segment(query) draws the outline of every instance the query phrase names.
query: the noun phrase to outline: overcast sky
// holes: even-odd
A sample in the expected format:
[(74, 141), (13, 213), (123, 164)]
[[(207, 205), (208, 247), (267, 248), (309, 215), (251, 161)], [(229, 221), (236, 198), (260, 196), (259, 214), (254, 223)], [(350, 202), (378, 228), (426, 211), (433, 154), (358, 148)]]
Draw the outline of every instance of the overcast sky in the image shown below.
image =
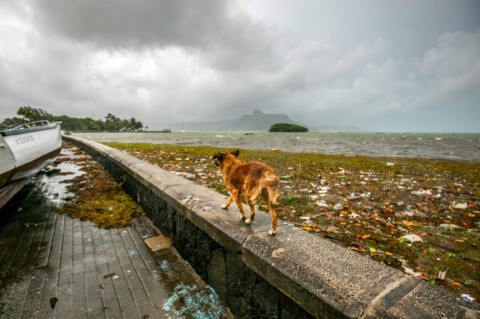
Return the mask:
[(0, 1), (0, 119), (14, 116), (20, 106), (28, 105), (44, 109), (53, 114), (100, 119), (110, 112), (124, 119), (134, 117), (154, 130), (174, 122), (207, 121), (238, 118), (257, 109), (267, 113), (283, 113), (306, 125), (323, 125), (355, 126), (372, 131), (480, 132), (480, 0), (330, 0), (246, 0), (238, 1), (216, 0), (89, 0), (75, 1), (53, 0)]

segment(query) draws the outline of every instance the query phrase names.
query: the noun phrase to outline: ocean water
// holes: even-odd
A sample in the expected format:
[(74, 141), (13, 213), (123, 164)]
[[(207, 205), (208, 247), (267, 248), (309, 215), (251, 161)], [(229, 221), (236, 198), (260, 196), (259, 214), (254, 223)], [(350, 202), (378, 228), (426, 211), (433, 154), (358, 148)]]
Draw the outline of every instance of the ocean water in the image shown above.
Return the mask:
[(236, 149), (259, 149), (263, 150), (276, 149), (281, 151), (292, 152), (352, 155), (364, 155), (380, 157), (399, 157), (454, 160), (480, 162), (480, 133), (319, 133), (315, 132), (301, 133), (280, 133), (258, 132), (251, 133), (239, 132), (177, 132), (167, 133), (153, 132), (121, 133), (74, 133), (74, 135), (100, 142), (154, 143), (159, 144), (190, 145), (197, 145), (221, 147), (229, 150)]

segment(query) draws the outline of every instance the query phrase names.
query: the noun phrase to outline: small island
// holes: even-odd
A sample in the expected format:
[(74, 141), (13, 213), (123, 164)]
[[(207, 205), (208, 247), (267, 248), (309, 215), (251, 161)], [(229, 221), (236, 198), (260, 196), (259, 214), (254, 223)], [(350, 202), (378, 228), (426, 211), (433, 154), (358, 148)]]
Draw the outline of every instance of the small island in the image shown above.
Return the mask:
[(308, 132), (308, 128), (298, 125), (290, 123), (275, 123), (270, 127), (269, 132)]

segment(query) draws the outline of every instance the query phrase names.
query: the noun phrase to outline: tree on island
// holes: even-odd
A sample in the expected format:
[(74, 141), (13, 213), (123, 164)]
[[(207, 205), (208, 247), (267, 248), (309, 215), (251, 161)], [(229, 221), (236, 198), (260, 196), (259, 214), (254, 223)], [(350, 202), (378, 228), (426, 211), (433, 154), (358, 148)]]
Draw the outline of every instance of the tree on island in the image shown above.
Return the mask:
[(0, 124), (0, 128), (8, 128), (23, 124), (27, 122), (41, 120), (58, 121), (62, 122), (63, 129), (74, 131), (107, 131), (111, 132), (126, 131), (141, 131), (143, 127), (143, 124), (132, 117), (131, 119), (121, 119), (109, 112), (105, 117), (105, 121), (88, 118), (75, 118), (64, 115), (58, 116), (53, 115), (42, 109), (29, 106), (23, 106), (18, 109), (17, 114), (23, 118), (16, 117), (4, 119)]
[(298, 125), (290, 123), (275, 123), (270, 127), (269, 132), (308, 132), (308, 128)]

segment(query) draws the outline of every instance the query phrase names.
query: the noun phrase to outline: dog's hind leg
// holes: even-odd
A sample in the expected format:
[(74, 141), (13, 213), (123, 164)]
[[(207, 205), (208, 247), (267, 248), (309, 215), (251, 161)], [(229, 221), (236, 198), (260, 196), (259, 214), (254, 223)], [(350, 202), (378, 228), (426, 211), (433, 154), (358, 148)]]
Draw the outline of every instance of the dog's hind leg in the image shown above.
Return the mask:
[(249, 205), (249, 210), (250, 214), (248, 219), (246, 221), (247, 224), (250, 224), (254, 221), (255, 217), (255, 211), (254, 206), (262, 190), (258, 187), (255, 188), (245, 192), (245, 197), (248, 207)]
[(271, 218), (271, 227), (269, 231), (269, 234), (273, 236), (276, 234), (277, 230), (277, 217), (274, 205), (275, 205), (277, 196), (277, 189), (272, 187), (268, 187), (265, 191), (264, 189), (263, 195), (265, 199), (268, 204), (268, 207)]
[(254, 205), (252, 201), (247, 197), (246, 196), (246, 200), (248, 207), (249, 205), (249, 218), (245, 220), (246, 224), (250, 224), (254, 221), (255, 215)]
[(277, 217), (275, 209), (270, 200), (269, 202), (269, 210), (271, 217), (271, 227), (269, 231), (269, 234), (273, 236), (276, 234), (277, 230)]

